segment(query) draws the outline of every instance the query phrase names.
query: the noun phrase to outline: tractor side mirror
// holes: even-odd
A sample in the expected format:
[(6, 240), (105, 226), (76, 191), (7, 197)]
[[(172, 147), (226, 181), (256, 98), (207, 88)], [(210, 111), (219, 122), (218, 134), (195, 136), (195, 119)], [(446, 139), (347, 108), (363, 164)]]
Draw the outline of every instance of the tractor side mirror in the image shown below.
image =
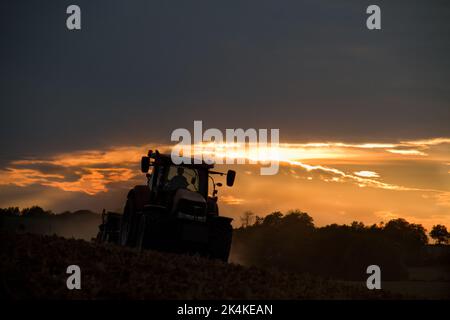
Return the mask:
[(228, 170), (226, 180), (227, 187), (228, 186), (230, 187), (233, 186), (235, 180), (236, 172), (233, 170)]
[(149, 171), (150, 165), (150, 157), (146, 156), (143, 156), (141, 159), (141, 170), (143, 173), (147, 173)]

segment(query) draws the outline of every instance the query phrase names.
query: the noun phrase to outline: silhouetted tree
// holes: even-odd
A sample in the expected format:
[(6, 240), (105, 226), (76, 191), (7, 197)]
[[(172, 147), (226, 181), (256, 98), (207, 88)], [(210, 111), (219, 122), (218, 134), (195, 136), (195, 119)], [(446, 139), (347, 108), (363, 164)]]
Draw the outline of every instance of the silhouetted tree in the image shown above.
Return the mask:
[(357, 230), (362, 230), (366, 227), (365, 226), (362, 222), (354, 221), (350, 225), (352, 229)]
[(447, 230), (447, 228), (443, 225), (438, 224), (438, 225), (433, 226), (433, 227), (430, 233), (430, 237), (434, 239), (438, 244), (443, 244), (443, 243), (447, 244), (449, 240), (450, 236), (450, 234)]
[(263, 223), (265, 225), (275, 225), (279, 223), (280, 223), (281, 219), (283, 216), (283, 215), (280, 211), (276, 211), (268, 215), (264, 218)]
[(282, 223), (294, 224), (298, 226), (303, 226), (308, 228), (312, 228), (314, 227), (313, 218), (306, 213), (298, 210), (292, 210), (287, 213), (282, 219)]
[(261, 225), (263, 223), (264, 219), (264, 218), (257, 215), (255, 217), (255, 223), (253, 224), (257, 225)]
[(52, 212), (50, 211), (43, 211), (45, 210), (38, 206), (33, 206), (31, 207), (22, 209), (21, 214), (24, 217), (41, 217), (52, 214)]
[(420, 247), (428, 243), (428, 240), (425, 229), (422, 225), (418, 224), (409, 223), (404, 219), (400, 218), (398, 219), (390, 220), (385, 226), (383, 230), (392, 240), (398, 243), (406, 245), (410, 247)]
[(19, 216), (20, 214), (20, 209), (17, 207), (10, 207), (6, 208), (0, 208), (0, 215), (9, 216)]

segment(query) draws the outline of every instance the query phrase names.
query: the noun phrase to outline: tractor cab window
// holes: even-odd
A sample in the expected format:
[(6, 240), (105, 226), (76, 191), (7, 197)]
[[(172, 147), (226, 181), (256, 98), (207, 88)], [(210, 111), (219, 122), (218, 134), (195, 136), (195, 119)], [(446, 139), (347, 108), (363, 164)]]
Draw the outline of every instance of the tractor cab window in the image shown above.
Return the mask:
[(147, 184), (150, 190), (154, 189), (153, 188), (154, 181), (156, 180), (155, 175), (155, 171), (153, 167), (150, 167), (148, 172), (147, 175), (148, 179)]
[(168, 191), (175, 191), (178, 189), (187, 189), (191, 191), (198, 192), (199, 190), (199, 178), (197, 170), (185, 167), (179, 166), (170, 166), (168, 171), (167, 176), (166, 182), (164, 188)]

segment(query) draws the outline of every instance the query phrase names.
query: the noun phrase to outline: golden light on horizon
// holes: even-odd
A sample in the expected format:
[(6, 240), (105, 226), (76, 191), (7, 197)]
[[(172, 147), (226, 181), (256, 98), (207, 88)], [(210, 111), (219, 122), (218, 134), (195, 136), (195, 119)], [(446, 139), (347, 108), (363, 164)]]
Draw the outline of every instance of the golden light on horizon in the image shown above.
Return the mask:
[[(337, 211), (349, 212), (344, 208), (354, 206), (356, 198), (363, 194), (372, 194), (367, 190), (379, 190), (383, 195), (386, 208), (368, 203), (379, 200), (367, 198), (367, 207), (374, 206), (373, 212), (390, 212), (397, 215), (408, 215), (401, 210), (412, 211), (409, 204), (415, 201), (431, 203), (435, 208), (430, 208), (429, 212), (440, 212), (440, 216), (448, 214), (450, 206), (450, 180), (448, 167), (450, 156), (449, 139), (441, 138), (436, 139), (391, 143), (369, 143), (353, 144), (338, 142), (282, 143), (272, 148), (268, 145), (261, 148), (256, 145), (231, 143), (217, 144), (207, 143), (191, 146), (198, 154), (212, 156), (216, 159), (231, 160), (235, 163), (239, 160), (246, 165), (230, 165), (234, 169), (241, 171), (237, 181), (254, 181), (254, 187), (243, 189), (252, 191), (249, 195), (238, 186), (234, 189), (224, 189), (220, 201), (232, 211), (257, 208), (263, 203), (277, 207), (277, 197), (287, 198), (283, 202), (293, 205), (298, 193), (309, 194), (314, 191), (303, 189), (308, 185), (313, 185), (315, 191), (306, 202), (313, 211), (322, 212), (325, 203), (320, 194), (337, 192), (336, 197), (346, 197), (338, 202), (325, 205), (331, 208), (335, 207)], [(22, 188), (39, 185), (70, 193), (82, 193), (92, 196), (110, 192), (112, 184), (142, 183), (144, 181), (138, 165), (140, 157), (146, 154), (148, 149), (158, 149), (166, 154), (171, 151), (172, 145), (143, 145), (114, 147), (103, 150), (88, 150), (59, 154), (46, 158), (20, 159), (11, 162), (0, 170), (0, 186), (13, 185)], [(254, 170), (274, 160), (279, 161), (281, 170), (276, 176), (261, 177)], [(272, 190), (273, 195), (262, 196), (264, 190)], [(276, 195), (273, 190), (286, 190), (282, 194)], [(345, 196), (339, 196), (340, 190), (354, 190), (345, 192)], [(401, 194), (409, 195), (405, 198), (397, 196)], [(428, 173), (418, 175), (416, 171)], [(396, 192), (396, 196), (385, 192)], [(422, 206), (420, 210), (426, 210), (427, 206)]]
[[(210, 156), (218, 163), (235, 163), (240, 160), (244, 163), (255, 164), (266, 164), (271, 161), (279, 161), (281, 165), (297, 166), (309, 171), (317, 170), (333, 174), (339, 177), (352, 180), (360, 185), (391, 189), (406, 190), (422, 190), (417, 188), (398, 186), (371, 179), (379, 177), (378, 173), (368, 169), (350, 173), (320, 164), (313, 165), (303, 162), (307, 160), (330, 160), (349, 161), (364, 161), (368, 160), (384, 162), (392, 159), (399, 160), (398, 155), (403, 156), (402, 160), (409, 160), (410, 156), (425, 155), (422, 151), (399, 149), (394, 148), (403, 148), (407, 145), (412, 145), (416, 148), (428, 149), (433, 146), (450, 143), (450, 139), (444, 138), (410, 141), (395, 143), (373, 143), (351, 144), (340, 142), (282, 143), (274, 146), (253, 144), (227, 143), (205, 143), (192, 145), (192, 154), (202, 156)], [(24, 186), (37, 183), (58, 187), (66, 191), (78, 191), (93, 194), (107, 191), (106, 185), (111, 182), (131, 180), (135, 174), (128, 168), (138, 162), (140, 158), (152, 146), (144, 145), (142, 146), (127, 146), (115, 147), (105, 150), (91, 150), (60, 154), (46, 159), (24, 159), (12, 161), (8, 167), (0, 170), (0, 184), (13, 184)], [(71, 168), (80, 173), (80, 179), (74, 182), (60, 181), (64, 179), (64, 175), (58, 174), (51, 174), (39, 171), (38, 167), (43, 165), (50, 165), (63, 168)], [(159, 145), (161, 152), (170, 153), (172, 146), (168, 145)], [(424, 189), (424, 191), (441, 191)], [(427, 160), (434, 158), (430, 155)]]

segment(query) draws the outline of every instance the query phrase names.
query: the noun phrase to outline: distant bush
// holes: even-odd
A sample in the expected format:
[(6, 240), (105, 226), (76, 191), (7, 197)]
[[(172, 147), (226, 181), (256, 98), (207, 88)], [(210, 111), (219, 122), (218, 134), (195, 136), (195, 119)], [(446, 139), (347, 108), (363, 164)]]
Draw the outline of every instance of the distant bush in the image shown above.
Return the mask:
[(31, 207), (22, 209), (21, 214), (21, 216), (26, 217), (42, 217), (50, 215), (52, 215), (54, 214), (50, 211), (46, 211), (40, 207), (38, 206), (33, 206)]
[(440, 224), (433, 226), (433, 227), (430, 233), (430, 237), (434, 239), (435, 240), (437, 244), (446, 244), (449, 242), (450, 238), (450, 234), (447, 230), (447, 228), (443, 225), (439, 225)]
[(0, 208), (0, 216), (18, 216), (20, 215), (20, 211), (19, 207), (9, 207), (7, 208)]
[(52, 215), (54, 214), (52, 212), (48, 210), (44, 210), (44, 209), (38, 206), (33, 206), (31, 207), (22, 209), (21, 211), (19, 207), (16, 207), (0, 208), (0, 217), (3, 216), (14, 216), (33, 217), (42, 217)]

